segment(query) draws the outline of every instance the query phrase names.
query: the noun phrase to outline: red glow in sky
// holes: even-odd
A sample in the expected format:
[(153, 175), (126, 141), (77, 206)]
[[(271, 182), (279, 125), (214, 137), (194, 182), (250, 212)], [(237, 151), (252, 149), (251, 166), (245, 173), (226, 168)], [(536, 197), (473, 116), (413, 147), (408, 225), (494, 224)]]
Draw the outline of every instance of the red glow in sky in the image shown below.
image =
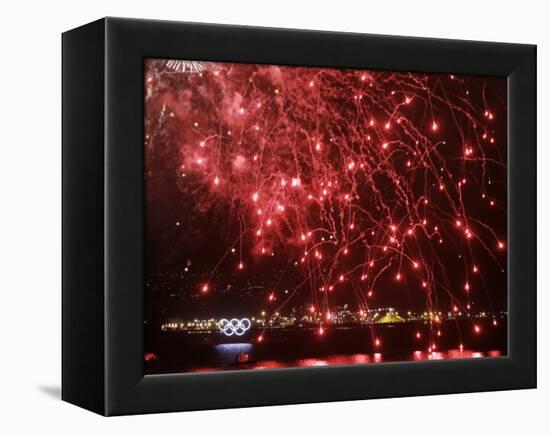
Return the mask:
[(506, 106), (505, 79), (435, 74), (174, 61), (148, 60), (145, 67), (146, 262), (146, 278), (153, 281), (160, 275), (190, 270), (182, 275), (182, 289), (206, 298), (243, 280), (261, 275), (265, 291), (257, 295), (257, 305), (271, 314), (302, 303), (318, 318), (320, 335), (331, 323), (331, 307), (345, 299), (358, 311), (383, 303), (433, 311), (463, 311), (474, 302), (491, 312), (506, 305)]

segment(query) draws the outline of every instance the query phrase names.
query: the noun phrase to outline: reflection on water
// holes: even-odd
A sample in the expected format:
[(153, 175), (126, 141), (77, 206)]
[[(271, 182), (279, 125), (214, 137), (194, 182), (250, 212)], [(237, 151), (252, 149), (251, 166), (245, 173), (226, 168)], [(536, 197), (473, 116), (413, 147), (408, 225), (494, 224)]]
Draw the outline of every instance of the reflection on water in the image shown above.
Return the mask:
[[(216, 346), (216, 349), (229, 363), (233, 362), (233, 369), (272, 369), (277, 368), (300, 367), (332, 366), (337, 365), (355, 365), (396, 361), (395, 359), (384, 357), (383, 353), (366, 354), (336, 355), (323, 358), (308, 358), (293, 360), (272, 360), (250, 361), (243, 363), (235, 362), (243, 352), (250, 353), (253, 349), (253, 344), (239, 343), (237, 344), (221, 344)], [(449, 349), (451, 350), (437, 352), (413, 351), (408, 359), (399, 359), (400, 361), (407, 360), (413, 361), (434, 360), (461, 359), (491, 357), (498, 357), (502, 356), (502, 352), (496, 350), (484, 352), (474, 351), (463, 349)], [(215, 368), (202, 368), (198, 369), (193, 369), (192, 372), (207, 372), (219, 370)]]
[(226, 343), (222, 344), (215, 345), (215, 350), (222, 354), (227, 354), (234, 355), (240, 352), (245, 351), (249, 351), (252, 349), (253, 345), (249, 343)]
[(492, 351), (485, 354), (482, 352), (478, 352), (462, 349), (464, 350), (456, 349), (452, 349), (445, 352), (431, 352), (431, 353), (419, 351), (414, 351), (412, 360), (439, 360), (452, 359), (471, 358), (492, 357), (496, 357), (501, 355), (501, 351)]
[(378, 327), (377, 331), (380, 344), (374, 343), (368, 329), (357, 327), (334, 327), (319, 337), (315, 330), (294, 328), (270, 330), (263, 340), (258, 341), (259, 332), (252, 332), (245, 336), (230, 337), (208, 334), (164, 333), (152, 332), (147, 341), (155, 344), (148, 347), (145, 357), (145, 369), (148, 374), (187, 372), (206, 372), (215, 371), (346, 365), (364, 365), (388, 362), (411, 361), (431, 361), (455, 359), (471, 359), (503, 356), (507, 354), (507, 327), (503, 321), (496, 327), (489, 322), (482, 324), (482, 329), (491, 331), (481, 334), (474, 333), (468, 322), (459, 324), (443, 323), (434, 338), (437, 342), (437, 350), (427, 332), (418, 338), (418, 325), (414, 323)]
[(218, 356), (218, 361), (226, 365), (237, 364), (241, 364), (249, 362), (249, 358), (253, 348), (253, 345), (249, 343), (225, 343), (213, 346)]

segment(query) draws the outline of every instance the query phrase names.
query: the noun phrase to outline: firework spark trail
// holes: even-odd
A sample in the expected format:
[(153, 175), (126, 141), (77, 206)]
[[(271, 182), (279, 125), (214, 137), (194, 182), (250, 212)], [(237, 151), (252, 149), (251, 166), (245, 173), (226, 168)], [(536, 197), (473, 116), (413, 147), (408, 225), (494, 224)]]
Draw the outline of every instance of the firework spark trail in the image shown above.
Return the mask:
[[(221, 202), (231, 207), (232, 219), (239, 222), (241, 229), (237, 239), (228, 240), (226, 253), (197, 290), (206, 293), (216, 288), (215, 273), (220, 264), (236, 259), (230, 252), (238, 249), (237, 271), (254, 273), (254, 265), (264, 256), (281, 255), (301, 271), (302, 280), (286, 295), (279, 290), (286, 277), (281, 274), (267, 300), (273, 314), (279, 313), (298, 291), (309, 291), (311, 313), (317, 315), (321, 334), (331, 321), (331, 294), (335, 291), (354, 291), (361, 316), (367, 311), (381, 281), (391, 276), (396, 285), (404, 285), (404, 295), (412, 285), (424, 289), (428, 311), (440, 311), (438, 294), (445, 294), (453, 310), (468, 311), (476, 274), (479, 288), (486, 284), (479, 272), (480, 256), (487, 255), (501, 268), (505, 262), (505, 240), (463, 198), (468, 188), (492, 211), (500, 211), (505, 220), (505, 207), (489, 195), (493, 175), (505, 173), (506, 160), (495, 144), (495, 116), (484, 87), (472, 86), (476, 79), (445, 75), (210, 63), (193, 74), (165, 74), (171, 65), (162, 60), (149, 60), (146, 69), (147, 96), (146, 109), (146, 162), (153, 160), (161, 147), (177, 149), (181, 179), (179, 188), (186, 197), (197, 197), (197, 216)], [(462, 259), (464, 280), (457, 285), (448, 275), (449, 262), (440, 254), (442, 244)], [(156, 130), (167, 123), (164, 106), (172, 119), (175, 137), (164, 137)], [(479, 104), (473, 104), (470, 87), (478, 93)], [(380, 344), (373, 328), (373, 339)]]

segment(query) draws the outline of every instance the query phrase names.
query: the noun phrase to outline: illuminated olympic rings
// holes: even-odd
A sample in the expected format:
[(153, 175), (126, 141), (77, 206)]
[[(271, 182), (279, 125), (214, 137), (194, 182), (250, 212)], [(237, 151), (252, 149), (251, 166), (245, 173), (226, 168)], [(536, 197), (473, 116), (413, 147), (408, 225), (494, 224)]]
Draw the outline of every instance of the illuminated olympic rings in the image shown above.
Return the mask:
[(223, 333), (227, 336), (234, 336), (232, 335), (240, 336), (244, 335), (244, 333), (250, 329), (251, 325), (251, 321), (247, 318), (237, 319), (236, 318), (229, 320), (225, 319), (221, 319), (218, 324), (218, 327), (222, 333)]

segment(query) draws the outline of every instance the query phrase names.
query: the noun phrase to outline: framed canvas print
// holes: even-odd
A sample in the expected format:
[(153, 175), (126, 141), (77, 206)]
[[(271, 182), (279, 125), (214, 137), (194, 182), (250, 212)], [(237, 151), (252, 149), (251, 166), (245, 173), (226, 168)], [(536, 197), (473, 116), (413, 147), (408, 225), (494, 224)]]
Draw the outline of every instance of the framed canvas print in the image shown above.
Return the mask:
[(109, 415), (527, 388), (536, 386), (536, 217), (535, 170), (536, 140), (536, 48), (528, 45), (380, 36), (107, 18), (63, 33), (63, 399), (101, 414)]

